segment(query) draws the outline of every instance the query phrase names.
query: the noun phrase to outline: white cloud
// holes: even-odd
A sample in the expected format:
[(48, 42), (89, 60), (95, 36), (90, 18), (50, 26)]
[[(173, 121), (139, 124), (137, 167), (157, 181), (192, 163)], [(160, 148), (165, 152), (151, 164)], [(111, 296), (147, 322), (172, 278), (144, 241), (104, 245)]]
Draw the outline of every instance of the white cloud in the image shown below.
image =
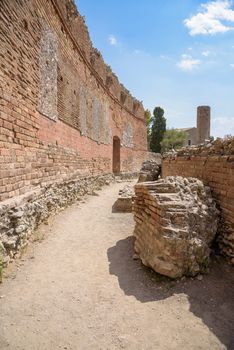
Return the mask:
[(201, 64), (201, 60), (197, 59), (195, 59), (191, 56), (186, 54), (183, 54), (181, 58), (180, 62), (177, 63), (177, 65), (181, 70), (186, 71), (191, 71), (196, 68)]
[(207, 50), (208, 51), (204, 51), (200, 54), (202, 54), (202, 56), (207, 57), (211, 54), (211, 52)]
[(220, 135), (224, 136), (228, 134), (234, 136), (234, 117), (217, 117), (212, 120), (213, 129), (212, 132), (214, 135), (215, 136)]
[(229, 65), (231, 66), (229, 67), (234, 68), (234, 63), (233, 63)]
[(234, 22), (234, 10), (231, 8), (234, 1), (230, 0), (217, 0), (215, 1), (210, 1), (206, 3), (201, 5), (200, 12), (193, 16), (184, 20), (184, 24), (189, 30), (190, 35), (194, 36), (199, 34), (208, 35), (213, 35), (217, 33), (224, 33), (234, 29), (234, 26), (227, 25), (226, 23), (223, 23), (223, 21), (228, 22)]
[(163, 60), (168, 60), (171, 58), (169, 56), (165, 55), (161, 54), (163, 55), (160, 55), (160, 58)]
[(117, 38), (113, 35), (111, 33), (108, 38), (109, 43), (113, 46), (117, 46), (118, 44)]

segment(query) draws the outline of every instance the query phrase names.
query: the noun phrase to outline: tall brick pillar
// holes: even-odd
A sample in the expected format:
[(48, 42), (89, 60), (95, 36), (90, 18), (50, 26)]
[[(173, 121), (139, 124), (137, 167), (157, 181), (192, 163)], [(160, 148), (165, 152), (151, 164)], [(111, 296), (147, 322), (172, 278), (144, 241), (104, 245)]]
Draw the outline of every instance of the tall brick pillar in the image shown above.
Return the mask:
[(208, 106), (199, 106), (197, 109), (197, 142), (198, 144), (203, 143), (208, 139), (210, 138), (210, 107)]

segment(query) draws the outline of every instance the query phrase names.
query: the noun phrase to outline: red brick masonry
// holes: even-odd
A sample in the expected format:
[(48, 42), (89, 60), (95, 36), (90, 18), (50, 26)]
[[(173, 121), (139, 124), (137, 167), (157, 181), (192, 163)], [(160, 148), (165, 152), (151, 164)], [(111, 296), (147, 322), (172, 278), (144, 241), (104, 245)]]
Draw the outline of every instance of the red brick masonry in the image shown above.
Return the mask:
[(178, 175), (186, 177), (195, 177), (202, 180), (205, 184), (209, 185), (220, 209), (223, 222), (220, 228), (220, 244), (224, 253), (230, 257), (234, 264), (234, 138), (229, 138), (231, 139), (223, 140), (219, 139), (208, 145), (181, 149), (175, 154), (169, 154), (164, 157), (162, 164), (162, 176), (165, 177), (171, 175)]
[(2, 0), (0, 6), (0, 173), (0, 201), (23, 194), (36, 188), (86, 175), (108, 174), (112, 172), (113, 137), (118, 136), (121, 142), (120, 161), (120, 171), (138, 171), (147, 151), (146, 126), (143, 106), (119, 83), (117, 78), (105, 64), (99, 52), (93, 48), (83, 18), (79, 15), (73, 2), (68, 0), (27, 0), (23, 1), (11, 0)]

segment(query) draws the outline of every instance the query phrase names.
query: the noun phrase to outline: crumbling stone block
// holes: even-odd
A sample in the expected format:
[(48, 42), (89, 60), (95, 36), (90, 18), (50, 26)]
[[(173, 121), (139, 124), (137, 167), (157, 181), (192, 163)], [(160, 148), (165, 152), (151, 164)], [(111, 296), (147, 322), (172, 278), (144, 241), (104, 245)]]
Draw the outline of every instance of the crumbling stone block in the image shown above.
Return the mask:
[(131, 185), (125, 185), (124, 188), (119, 191), (119, 195), (117, 200), (114, 205), (114, 210), (118, 212), (132, 212), (133, 201), (134, 193), (134, 187)]
[(185, 275), (192, 276), (206, 271), (209, 264), (210, 247), (216, 233), (218, 220), (218, 212), (214, 201), (211, 195), (210, 188), (206, 186), (199, 180), (195, 178), (168, 177), (159, 181), (139, 184), (135, 185), (134, 218), (136, 223), (134, 233), (135, 239), (135, 250), (144, 264), (152, 268), (159, 273), (173, 278), (177, 278)]
[(220, 252), (226, 257), (228, 261), (234, 264), (234, 193), (233, 189), (234, 183), (234, 136), (229, 136), (222, 139), (219, 138), (206, 144), (189, 147), (184, 147), (173, 153), (164, 154), (162, 164), (162, 178), (171, 175), (175, 176), (179, 175), (185, 177), (194, 177), (198, 178), (211, 188), (213, 196), (220, 211), (221, 220), (219, 225), (217, 234)]
[(161, 158), (160, 158), (153, 160), (154, 159), (144, 161), (140, 172), (138, 182), (157, 181), (161, 173)]

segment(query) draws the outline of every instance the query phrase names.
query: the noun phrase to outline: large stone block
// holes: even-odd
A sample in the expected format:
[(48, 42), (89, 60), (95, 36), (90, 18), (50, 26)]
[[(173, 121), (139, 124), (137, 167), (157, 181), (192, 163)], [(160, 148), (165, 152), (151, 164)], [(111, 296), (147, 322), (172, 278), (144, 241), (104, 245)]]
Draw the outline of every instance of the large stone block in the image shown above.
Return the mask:
[(167, 177), (167, 178), (154, 182), (138, 184), (135, 187), (136, 196), (134, 204), (134, 218), (136, 223), (134, 233), (136, 238), (135, 243), (135, 249), (144, 264), (152, 268), (159, 273), (173, 278), (177, 278), (186, 275), (194, 276), (199, 273), (205, 272), (209, 263), (210, 247), (216, 233), (218, 220), (218, 212), (214, 201), (211, 195), (210, 188), (206, 186), (199, 180), (195, 178)]
[(134, 189), (132, 185), (125, 185), (124, 188), (119, 191), (119, 195), (117, 200), (114, 205), (113, 210), (119, 212), (132, 212), (133, 201), (134, 193)]
[(159, 177), (161, 173), (161, 158), (156, 158), (158, 159), (153, 159), (147, 160), (143, 162), (141, 170), (139, 176), (138, 182), (143, 182), (154, 181), (158, 180)]

